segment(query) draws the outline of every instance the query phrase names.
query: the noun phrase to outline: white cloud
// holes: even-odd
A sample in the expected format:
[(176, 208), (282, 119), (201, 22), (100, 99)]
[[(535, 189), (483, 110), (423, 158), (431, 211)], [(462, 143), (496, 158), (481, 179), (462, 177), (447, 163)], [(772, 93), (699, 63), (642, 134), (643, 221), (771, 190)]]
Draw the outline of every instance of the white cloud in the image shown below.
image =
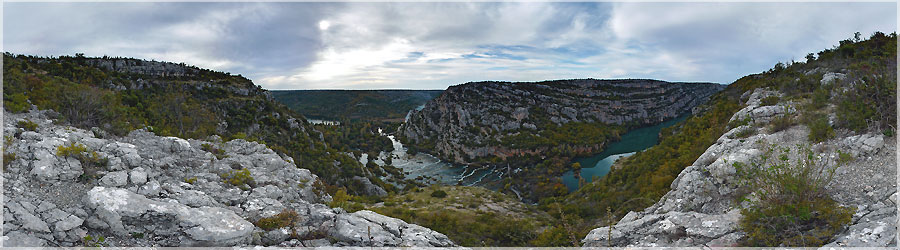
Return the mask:
[(468, 81), (492, 80), (531, 81), (566, 78), (656, 78), (661, 80), (730, 82), (740, 76), (765, 70), (779, 61), (801, 60), (805, 54), (828, 48), (857, 31), (867, 35), (877, 30), (889, 33), (896, 30), (896, 4), (892, 3), (329, 3), (325, 4), (309, 3), (10, 3), (4, 6), (4, 46), (9, 52), (44, 55), (74, 54), (126, 56), (186, 63), (247, 76), (268, 89), (350, 88), (358, 89), (387, 88), (443, 88)]

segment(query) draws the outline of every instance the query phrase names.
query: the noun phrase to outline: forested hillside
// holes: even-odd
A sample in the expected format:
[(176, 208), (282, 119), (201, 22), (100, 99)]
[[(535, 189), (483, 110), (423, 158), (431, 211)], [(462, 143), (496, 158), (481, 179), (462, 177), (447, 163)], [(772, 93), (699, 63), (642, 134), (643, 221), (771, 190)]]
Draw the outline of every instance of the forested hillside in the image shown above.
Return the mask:
[(357, 120), (402, 122), (409, 111), (440, 95), (444, 90), (285, 90), (283, 91), (271, 91), (274, 98), (293, 110), (310, 118), (330, 120)]
[[(34, 105), (40, 109), (50, 109), (56, 111), (60, 120), (73, 126), (86, 129), (98, 128), (97, 133), (110, 133), (105, 136), (122, 136), (135, 129), (144, 128), (159, 135), (204, 139), (214, 135), (226, 140), (240, 138), (263, 143), (281, 154), (292, 157), (298, 167), (309, 169), (324, 180), (323, 184), (332, 193), (339, 187), (347, 188), (352, 194), (367, 195), (366, 190), (391, 189), (351, 156), (338, 150), (352, 149), (338, 144), (345, 140), (331, 137), (333, 133), (322, 133), (306, 122), (305, 118), (273, 100), (270, 93), (240, 75), (218, 72), (181, 64), (125, 58), (90, 58), (79, 55), (47, 58), (4, 53), (4, 108), (11, 112), (24, 112)], [(373, 133), (368, 129), (361, 133)]]

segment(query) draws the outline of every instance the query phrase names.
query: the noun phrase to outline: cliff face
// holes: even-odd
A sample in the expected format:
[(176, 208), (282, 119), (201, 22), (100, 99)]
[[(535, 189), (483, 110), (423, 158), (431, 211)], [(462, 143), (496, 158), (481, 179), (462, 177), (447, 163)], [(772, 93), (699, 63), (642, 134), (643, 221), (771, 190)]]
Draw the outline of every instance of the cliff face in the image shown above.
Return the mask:
[[(503, 158), (518, 154), (541, 154), (551, 147), (523, 148), (514, 145), (504, 145), (500, 142), (506, 137), (518, 135), (522, 133), (537, 135), (549, 128), (573, 122), (599, 123), (626, 126), (640, 126), (653, 124), (682, 115), (705, 101), (713, 94), (721, 90), (723, 85), (708, 83), (672, 83), (654, 80), (610, 80), (578, 79), (525, 83), (495, 82), (474, 82), (450, 87), (439, 97), (427, 103), (422, 110), (413, 112), (406, 123), (399, 130), (401, 137), (411, 144), (418, 145), (442, 158), (458, 163), (467, 163), (470, 159), (493, 156)], [(590, 152), (601, 148), (604, 142), (598, 142), (592, 145), (581, 145), (580, 151)]]
[(446, 236), (423, 227), (365, 210), (351, 213), (324, 205), (332, 198), (322, 191), (322, 181), (307, 169), (297, 167), (292, 157), (278, 154), (265, 145), (240, 139), (225, 141), (215, 135), (203, 140), (159, 136), (145, 130), (136, 130), (123, 137), (101, 137), (101, 130), (91, 131), (54, 124), (55, 111), (32, 110), (23, 114), (4, 113), (4, 142), (3, 200), (4, 226), (0, 243), (3, 247), (142, 246), (244, 246), (253, 245), (297, 247), (344, 246), (454, 246)]

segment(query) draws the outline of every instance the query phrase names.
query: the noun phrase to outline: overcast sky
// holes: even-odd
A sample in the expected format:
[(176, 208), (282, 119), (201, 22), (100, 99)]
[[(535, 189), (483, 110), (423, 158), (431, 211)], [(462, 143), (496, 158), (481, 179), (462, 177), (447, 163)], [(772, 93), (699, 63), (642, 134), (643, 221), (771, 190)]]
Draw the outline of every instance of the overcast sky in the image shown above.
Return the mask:
[(17, 54), (52, 55), (122, 56), (184, 63), (245, 76), (267, 89), (441, 89), (464, 82), (487, 80), (520, 81), (578, 78), (651, 78), (672, 81), (702, 81), (730, 83), (742, 76), (767, 70), (780, 61), (803, 61), (806, 54), (830, 48), (859, 31), (866, 37), (876, 31), (895, 32), (897, 23), (897, 3), (8, 3), (3, 6), (3, 50)]

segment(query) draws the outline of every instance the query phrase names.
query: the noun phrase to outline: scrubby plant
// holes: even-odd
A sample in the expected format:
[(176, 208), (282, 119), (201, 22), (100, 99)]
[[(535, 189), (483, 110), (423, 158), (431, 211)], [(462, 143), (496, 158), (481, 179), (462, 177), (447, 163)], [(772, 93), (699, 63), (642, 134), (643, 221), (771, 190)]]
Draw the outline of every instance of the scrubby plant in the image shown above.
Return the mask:
[(27, 97), (21, 93), (10, 94), (8, 98), (4, 98), (4, 105), (5, 109), (13, 113), (20, 113), (28, 110), (30, 105), (27, 101)]
[(814, 118), (808, 119), (807, 125), (810, 129), (809, 140), (815, 143), (822, 142), (834, 137), (836, 133), (829, 123), (827, 117), (821, 115)]
[(108, 165), (108, 158), (102, 156), (95, 151), (90, 150), (83, 144), (73, 142), (63, 145), (57, 146), (57, 156), (64, 157), (72, 157), (76, 159), (81, 163), (83, 170), (83, 174), (78, 179), (82, 182), (86, 182), (97, 178), (98, 177), (96, 173), (104, 167)]
[(749, 126), (751, 127), (746, 127), (742, 129), (738, 130), (738, 131), (731, 135), (731, 139), (746, 138), (753, 135), (757, 133), (757, 128), (755, 127)]
[(779, 132), (790, 127), (795, 124), (792, 112), (787, 112), (788, 108), (786, 106), (784, 114), (774, 117), (770, 123), (769, 128), (771, 133)]
[(770, 95), (760, 100), (760, 105), (763, 106), (771, 106), (776, 104), (780, 101), (780, 97), (779, 97), (775, 95)]
[[(286, 209), (281, 212), (271, 217), (262, 218), (257, 221), (255, 225), (260, 228), (267, 231), (280, 228), (288, 227), (293, 228), (294, 223), (299, 222), (299, 216), (297, 212), (292, 210)], [(296, 234), (296, 232), (293, 233)]]
[(824, 187), (832, 180), (837, 163), (830, 162), (828, 157), (817, 155), (807, 146), (799, 146), (796, 152), (799, 156), (797, 160), (791, 160), (791, 148), (767, 145), (763, 155), (749, 164), (733, 163), (745, 190), (753, 191), (750, 198), (743, 199), (751, 203), (741, 210), (742, 217), (738, 226), (747, 235), (739, 242), (746, 246), (821, 246), (838, 233), (850, 222), (854, 209), (841, 207), (825, 193)]
[(16, 160), (18, 156), (14, 153), (9, 152), (8, 149), (9, 145), (11, 144), (14, 137), (10, 136), (6, 135), (8, 136), (4, 136), (3, 153), (3, 169), (5, 170), (9, 163)]
[(57, 147), (57, 155), (63, 157), (80, 157), (84, 153), (88, 151), (85, 145), (78, 143), (68, 143), (70, 144), (61, 145)]
[(844, 152), (840, 151), (842, 150), (837, 150), (838, 156), (838, 163), (842, 165), (850, 162), (854, 160), (855, 160), (855, 158), (852, 154)]
[(224, 183), (232, 185), (238, 187), (245, 188), (245, 186), (251, 186), (255, 184), (249, 170), (245, 168), (240, 170), (233, 170), (228, 173), (222, 175)]
[(95, 237), (90, 235), (85, 235), (82, 239), (83, 246), (88, 247), (107, 247), (108, 243), (105, 241), (105, 237), (101, 236), (99, 236)]
[(429, 195), (432, 197), (439, 198), (443, 198), (447, 196), (447, 193), (445, 191), (441, 190), (435, 190)]
[(28, 131), (36, 131), (38, 126), (38, 124), (30, 120), (25, 119), (27, 120), (21, 120), (17, 122), (18, 127), (22, 128)]
[(208, 152), (212, 153), (216, 158), (217, 159), (222, 159), (226, 157), (228, 157), (227, 156), (224, 149), (221, 149), (211, 144), (207, 143), (203, 143), (202, 145), (201, 143), (201, 149)]

